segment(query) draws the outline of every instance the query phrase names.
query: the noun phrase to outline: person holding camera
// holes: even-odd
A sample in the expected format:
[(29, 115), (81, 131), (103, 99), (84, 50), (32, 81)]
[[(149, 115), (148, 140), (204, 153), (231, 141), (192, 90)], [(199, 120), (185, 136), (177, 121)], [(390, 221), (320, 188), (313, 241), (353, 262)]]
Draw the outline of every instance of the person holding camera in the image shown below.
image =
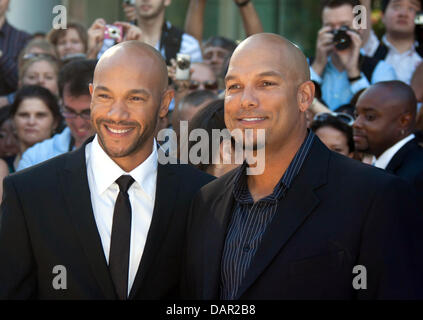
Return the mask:
[(172, 0), (133, 0), (131, 1), (124, 1), (123, 8), (125, 14), (128, 21), (137, 26), (142, 30), (142, 41), (156, 48), (166, 60), (167, 65), (171, 64), (171, 59), (176, 59), (177, 53), (189, 54), (191, 58), (191, 62), (202, 62), (202, 55), (200, 45), (197, 39), (174, 26), (165, 19), (165, 9), (171, 5)]
[(319, 30), (317, 39), (316, 52), (314, 59), (310, 59), (311, 70), (311, 79), (319, 84), (322, 90), (322, 98), (330, 109), (334, 110), (342, 105), (349, 103), (354, 94), (374, 83), (382, 81), (395, 80), (396, 76), (395, 72), (392, 66), (380, 60), (361, 55), (360, 50), (363, 43), (361, 36), (353, 27), (354, 17), (353, 8), (361, 3), (359, 0), (326, 0), (323, 5), (322, 16), (323, 27)]

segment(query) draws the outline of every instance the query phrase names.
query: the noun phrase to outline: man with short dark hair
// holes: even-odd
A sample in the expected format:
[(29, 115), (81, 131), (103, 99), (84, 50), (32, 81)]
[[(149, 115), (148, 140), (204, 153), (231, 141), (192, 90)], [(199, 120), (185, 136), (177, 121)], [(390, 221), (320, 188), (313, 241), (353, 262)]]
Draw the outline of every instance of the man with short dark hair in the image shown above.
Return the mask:
[(127, 15), (132, 15), (135, 10), (135, 22), (142, 32), (141, 41), (149, 44), (159, 50), (165, 59), (168, 65), (170, 65), (170, 60), (175, 59), (177, 53), (189, 54), (192, 62), (201, 62), (202, 58), (200, 44), (196, 39), (182, 30), (172, 25), (170, 22), (165, 20), (165, 10), (170, 5), (172, 0), (136, 0), (134, 10), (132, 6), (124, 4), (125, 11)]
[(382, 0), (382, 7), (383, 15), (382, 20), (386, 28), (386, 32), (381, 41), (374, 37), (371, 41), (374, 43), (366, 49), (366, 55), (373, 57), (377, 59), (381, 59), (393, 66), (397, 75), (398, 79), (408, 84), (410, 84), (413, 73), (416, 68), (423, 59), (423, 44), (416, 41), (415, 34), (415, 21), (416, 13), (422, 10), (422, 0)]
[(30, 35), (25, 32), (16, 29), (7, 22), (6, 15), (9, 5), (10, 0), (0, 0), (0, 76), (0, 97), (16, 91), (18, 84), (18, 69), (17, 62), (19, 53), (26, 45), (30, 38)]
[[(174, 91), (169, 89), (166, 64), (159, 52), (149, 45), (136, 41), (129, 41), (115, 46), (104, 53), (96, 66), (93, 82), (90, 86), (92, 124), (96, 134), (75, 151), (64, 154), (37, 166), (4, 179), (4, 197), (1, 206), (0, 243), (0, 299), (140, 299), (144, 300), (175, 299), (179, 297), (179, 283), (188, 210), (192, 198), (199, 188), (210, 181), (212, 177), (188, 165), (161, 163), (166, 157), (154, 138), (158, 119), (166, 116)], [(55, 280), (57, 269), (66, 273), (64, 281), (58, 284)]]
[(416, 190), (423, 209), (422, 195), (423, 191), (423, 148), (419, 146), (413, 133), (416, 122), (416, 110), (417, 100), (411, 87), (400, 81), (380, 82), (368, 88), (358, 99), (356, 107), (356, 119), (353, 126), (355, 146), (358, 151), (366, 152), (375, 155), (374, 166), (399, 176), (410, 182)]
[(18, 166), (18, 170), (24, 169), (79, 147), (94, 133), (90, 119), (90, 106), (91, 98), (89, 92), (89, 85), (92, 81), (96, 64), (96, 60), (78, 60), (67, 63), (62, 69), (59, 74), (59, 93), (62, 100), (62, 114), (65, 119), (67, 127), (60, 133), (47, 140), (37, 144), (30, 148), (23, 154)]
[[(355, 94), (362, 89), (368, 87), (371, 83), (375, 83), (380, 81), (395, 80), (396, 76), (392, 66), (382, 61), (364, 56), (359, 53), (362, 45), (362, 40), (360, 34), (353, 27), (354, 16), (353, 8), (361, 3), (359, 0), (326, 0), (323, 5), (322, 16), (323, 27), (319, 30), (317, 40), (315, 57), (311, 62), (311, 79), (321, 85), (322, 98), (332, 111), (343, 105), (348, 104)], [(341, 32), (347, 32), (342, 38), (349, 37), (351, 43), (343, 42), (338, 45), (335, 42), (335, 36), (334, 32)], [(346, 27), (349, 29), (345, 31), (341, 29)]]
[[(264, 170), (262, 174), (251, 174), (256, 164), (246, 162), (240, 167), (201, 188), (192, 203), (185, 252), (184, 297), (194, 299), (254, 300), (301, 299), (423, 299), (423, 257), (421, 253), (423, 218), (409, 194), (411, 190), (407, 183), (396, 177), (331, 151), (311, 132), (307, 130), (305, 112), (314, 99), (314, 85), (310, 78), (308, 65), (305, 56), (296, 46), (278, 35), (261, 33), (250, 37), (238, 45), (231, 58), (225, 81), (225, 126), (232, 132), (242, 133), (240, 141), (250, 150), (264, 153)], [(361, 275), (354, 276), (358, 269), (360, 274), (366, 271), (366, 281)], [(264, 131), (265, 140), (258, 139), (260, 131)]]

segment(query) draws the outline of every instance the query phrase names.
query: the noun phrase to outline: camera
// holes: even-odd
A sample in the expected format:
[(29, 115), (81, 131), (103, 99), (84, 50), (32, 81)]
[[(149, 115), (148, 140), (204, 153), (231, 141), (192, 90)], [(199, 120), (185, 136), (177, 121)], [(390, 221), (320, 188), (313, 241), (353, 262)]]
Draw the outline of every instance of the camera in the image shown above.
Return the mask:
[(123, 33), (123, 30), (121, 26), (110, 25), (106, 25), (106, 28), (104, 34), (104, 39), (111, 39), (115, 40), (116, 43), (121, 42)]
[(190, 55), (178, 53), (176, 59), (176, 70), (175, 79), (178, 80), (189, 80), (190, 78), (190, 67), (191, 63), (190, 59)]
[(334, 35), (333, 42), (334, 44), (336, 49), (340, 51), (348, 49), (350, 46), (352, 41), (350, 36), (346, 33), (351, 29), (346, 26), (342, 26), (338, 29), (333, 30), (330, 32)]

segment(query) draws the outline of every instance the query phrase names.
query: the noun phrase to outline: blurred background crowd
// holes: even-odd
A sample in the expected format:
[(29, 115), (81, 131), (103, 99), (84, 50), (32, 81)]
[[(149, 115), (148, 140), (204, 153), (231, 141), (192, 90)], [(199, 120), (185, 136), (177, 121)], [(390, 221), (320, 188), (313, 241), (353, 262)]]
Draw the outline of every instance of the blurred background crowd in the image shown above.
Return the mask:
[[(255, 33), (268, 32), (278, 33), (292, 41), (304, 51), (309, 60), (311, 79), (316, 84), (316, 99), (307, 114), (309, 126), (329, 148), (336, 152), (396, 173), (389, 163), (401, 148), (412, 143), (411, 157), (422, 159), (414, 163), (415, 170), (423, 171), (422, 142), (423, 116), (420, 106), (423, 101), (423, 20), (421, 0), (325, 0), (136, 0), (132, 1), (112, 0), (0, 0), (0, 178), (79, 147), (93, 132), (90, 121), (90, 97), (88, 88), (98, 58), (115, 43), (132, 40), (146, 42), (161, 52), (168, 65), (170, 84), (175, 90), (175, 98), (171, 105), (168, 117), (157, 128), (172, 128), (178, 133), (180, 121), (188, 121), (189, 130), (201, 128), (208, 130), (225, 128), (224, 117), (224, 78), (230, 57), (240, 40)], [(51, 24), (55, 16), (52, 11), (57, 4), (66, 7), (67, 29), (54, 29)], [(198, 168), (219, 177), (235, 165), (212, 164), (199, 164)], [(366, 9), (358, 23), (368, 28), (354, 29), (358, 13), (352, 9), (358, 5)]]

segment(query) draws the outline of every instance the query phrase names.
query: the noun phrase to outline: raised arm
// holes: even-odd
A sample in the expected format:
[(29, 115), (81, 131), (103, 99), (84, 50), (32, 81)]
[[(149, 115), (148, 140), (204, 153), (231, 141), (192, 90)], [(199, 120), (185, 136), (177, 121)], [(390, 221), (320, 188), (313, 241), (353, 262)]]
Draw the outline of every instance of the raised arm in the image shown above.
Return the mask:
[(204, 26), (204, 15), (206, 4), (206, 0), (190, 0), (185, 21), (185, 32), (191, 35), (198, 40), (201, 45), (202, 42), (202, 38)]
[(234, 0), (240, 11), (242, 19), (245, 32), (247, 37), (254, 34), (264, 32), (262, 24), (253, 4), (252, 0)]

